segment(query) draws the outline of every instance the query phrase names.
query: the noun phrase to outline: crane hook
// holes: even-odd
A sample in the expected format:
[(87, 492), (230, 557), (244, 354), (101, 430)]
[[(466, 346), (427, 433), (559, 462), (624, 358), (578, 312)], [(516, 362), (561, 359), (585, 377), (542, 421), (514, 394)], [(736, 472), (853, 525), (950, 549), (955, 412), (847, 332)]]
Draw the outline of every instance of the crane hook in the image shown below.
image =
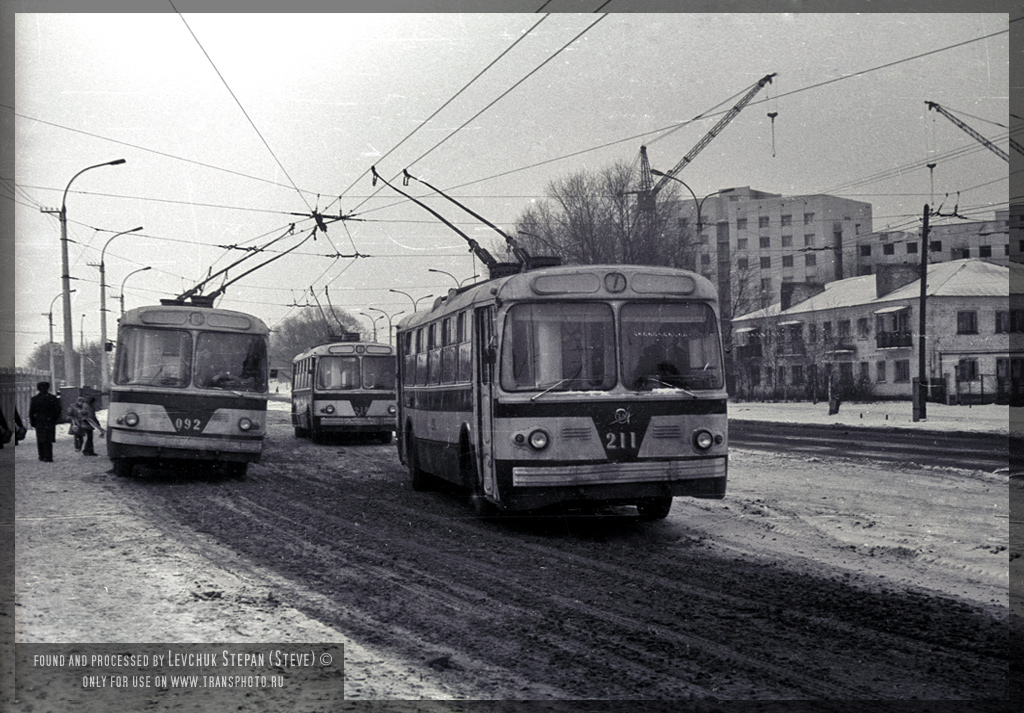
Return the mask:
[(778, 112), (768, 112), (767, 116), (771, 119), (772, 143), (772, 154), (774, 158), (776, 156), (775, 145), (775, 129), (774, 131), (775, 118), (778, 114)]

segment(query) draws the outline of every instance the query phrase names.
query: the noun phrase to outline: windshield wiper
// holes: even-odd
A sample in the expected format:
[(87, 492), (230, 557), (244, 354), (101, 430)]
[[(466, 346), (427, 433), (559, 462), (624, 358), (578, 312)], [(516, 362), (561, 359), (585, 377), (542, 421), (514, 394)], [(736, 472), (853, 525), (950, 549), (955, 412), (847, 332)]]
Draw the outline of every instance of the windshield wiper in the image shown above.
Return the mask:
[(648, 381), (652, 381), (665, 387), (682, 391), (693, 398), (698, 398), (698, 395), (692, 391), (684, 387), (668, 383), (652, 375), (646, 375), (641, 377), (642, 383), (646, 384)]
[(564, 378), (555, 383), (543, 391), (531, 397), (531, 401), (535, 401), (537, 399), (553, 390), (567, 382), (575, 380), (575, 376), (570, 378)]

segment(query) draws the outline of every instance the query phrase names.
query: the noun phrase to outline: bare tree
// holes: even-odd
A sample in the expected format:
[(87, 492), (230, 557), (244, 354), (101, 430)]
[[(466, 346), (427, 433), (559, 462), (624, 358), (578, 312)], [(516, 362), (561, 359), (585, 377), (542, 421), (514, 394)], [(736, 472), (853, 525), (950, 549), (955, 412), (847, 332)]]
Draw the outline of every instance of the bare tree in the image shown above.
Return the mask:
[(335, 319), (329, 320), (325, 313), (316, 307), (305, 307), (295, 314), (283, 320), (273, 329), (270, 339), (270, 357), (271, 365), (277, 368), (289, 368), (294, 356), (317, 344), (324, 343), (335, 338), (343, 331), (359, 333), (365, 338), (365, 331), (356, 318), (341, 310), (332, 310)]
[(630, 165), (619, 162), (596, 173), (581, 171), (553, 181), (547, 186), (547, 197), (524, 211), (515, 222), (522, 245), (533, 254), (556, 254), (567, 264), (628, 264), (681, 265), (684, 244), (678, 233), (668, 230), (669, 219), (674, 213), (674, 190), (667, 190), (658, 195), (651, 220), (641, 220), (633, 190), (634, 176)]

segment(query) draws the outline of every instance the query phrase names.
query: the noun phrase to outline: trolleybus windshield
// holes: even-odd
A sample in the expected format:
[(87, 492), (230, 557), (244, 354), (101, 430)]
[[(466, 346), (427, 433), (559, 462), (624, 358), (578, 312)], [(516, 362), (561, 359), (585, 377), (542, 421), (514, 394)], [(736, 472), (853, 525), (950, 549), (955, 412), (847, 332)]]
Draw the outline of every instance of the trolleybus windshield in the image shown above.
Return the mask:
[(171, 329), (160, 329), (126, 326), (121, 329), (114, 380), (116, 385), (140, 386), (185, 387), (191, 382), (192, 358), (192, 336), (188, 331)]
[(235, 391), (261, 393), (266, 392), (267, 352), (265, 339), (260, 335), (208, 332), (199, 334), (197, 341), (195, 367), (195, 387), (206, 389), (225, 389)]
[(323, 356), (318, 360), (316, 378), (316, 388), (322, 390), (370, 390), (393, 391), (395, 387), (395, 367), (394, 358), (390, 356)]
[(622, 372), (626, 387), (641, 390), (659, 388), (703, 389), (722, 388), (722, 358), (715, 314), (708, 304), (668, 302), (664, 303), (624, 303), (620, 312), (622, 348)]

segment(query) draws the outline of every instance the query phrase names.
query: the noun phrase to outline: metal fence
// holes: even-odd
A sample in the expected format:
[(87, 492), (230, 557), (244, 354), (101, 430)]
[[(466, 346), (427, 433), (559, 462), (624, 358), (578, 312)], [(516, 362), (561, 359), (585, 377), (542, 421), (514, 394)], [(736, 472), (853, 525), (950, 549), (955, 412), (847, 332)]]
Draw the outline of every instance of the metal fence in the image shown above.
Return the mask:
[(13, 429), (15, 409), (19, 413), (24, 423), (28, 428), (28, 412), (31, 398), (36, 392), (36, 385), (38, 381), (49, 380), (49, 372), (40, 370), (21, 368), (0, 367), (0, 407), (8, 423), (9, 427)]

